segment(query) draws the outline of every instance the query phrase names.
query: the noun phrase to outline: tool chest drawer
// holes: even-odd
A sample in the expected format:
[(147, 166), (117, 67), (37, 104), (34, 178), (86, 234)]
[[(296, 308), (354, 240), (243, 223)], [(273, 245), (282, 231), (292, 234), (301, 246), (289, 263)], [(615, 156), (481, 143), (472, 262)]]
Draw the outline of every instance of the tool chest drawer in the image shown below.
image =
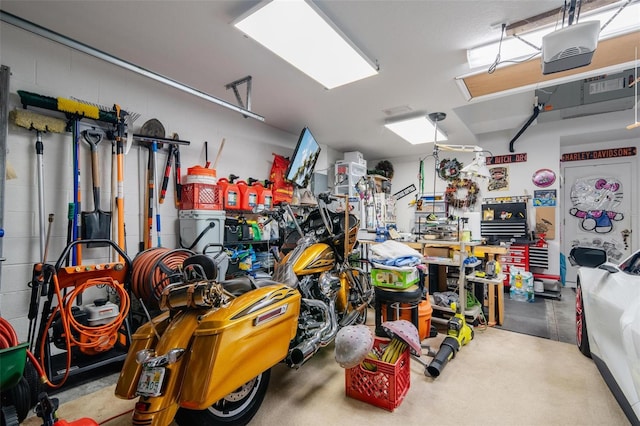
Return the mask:
[(507, 253), (499, 256), (499, 260), (502, 266), (502, 271), (505, 275), (504, 283), (505, 287), (510, 285), (509, 278), (510, 280), (510, 269), (513, 267), (517, 267), (529, 272), (529, 246), (525, 245), (511, 245), (509, 248)]

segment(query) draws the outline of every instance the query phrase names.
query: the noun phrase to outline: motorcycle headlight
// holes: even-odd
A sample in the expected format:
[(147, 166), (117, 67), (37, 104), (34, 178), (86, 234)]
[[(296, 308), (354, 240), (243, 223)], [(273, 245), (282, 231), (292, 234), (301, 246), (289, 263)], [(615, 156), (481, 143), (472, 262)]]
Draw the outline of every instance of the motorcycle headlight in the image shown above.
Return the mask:
[(340, 288), (340, 280), (338, 276), (332, 273), (326, 272), (320, 275), (318, 284), (320, 289), (321, 293), (327, 297), (330, 297), (334, 295), (336, 291)]

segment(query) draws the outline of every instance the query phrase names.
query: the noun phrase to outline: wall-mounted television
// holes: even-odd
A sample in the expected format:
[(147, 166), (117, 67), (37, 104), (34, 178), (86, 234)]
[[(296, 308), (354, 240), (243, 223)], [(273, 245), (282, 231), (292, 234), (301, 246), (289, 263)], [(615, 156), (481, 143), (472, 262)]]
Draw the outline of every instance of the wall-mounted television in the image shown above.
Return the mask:
[(299, 187), (306, 188), (310, 181), (321, 149), (319, 145), (308, 128), (304, 127), (300, 135), (288, 168), (285, 175), (285, 179)]

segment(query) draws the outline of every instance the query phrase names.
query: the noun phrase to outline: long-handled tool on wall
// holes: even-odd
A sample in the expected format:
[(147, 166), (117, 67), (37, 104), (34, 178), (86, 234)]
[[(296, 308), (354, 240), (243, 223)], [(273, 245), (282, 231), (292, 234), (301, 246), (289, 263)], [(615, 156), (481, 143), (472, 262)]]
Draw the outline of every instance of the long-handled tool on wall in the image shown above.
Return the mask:
[[(119, 105), (115, 104), (114, 109), (117, 117), (115, 137), (116, 143), (117, 175), (117, 200), (116, 200), (118, 224), (118, 234), (117, 243), (120, 249), (126, 252), (125, 230), (124, 215), (124, 164), (125, 118), (126, 112), (122, 111)], [(119, 257), (120, 261), (123, 261), (123, 257), (121, 253), (119, 253)]]
[[(90, 146), (91, 156), (94, 211), (81, 212), (82, 224), (82, 239), (89, 239), (94, 240), (98, 239), (109, 240), (111, 232), (111, 222), (112, 216), (111, 212), (101, 210), (100, 202), (101, 194), (101, 181), (98, 154), (98, 145), (102, 139), (103, 135), (100, 131), (83, 130), (82, 134), (83, 138)], [(105, 243), (88, 243), (86, 247), (103, 247), (109, 245)]]
[(37, 160), (38, 198), (39, 209), (40, 245), (40, 261), (45, 263), (45, 226), (44, 179), (44, 164), (43, 160), (44, 150), (44, 146), (42, 140), (42, 133), (63, 133), (66, 129), (66, 123), (62, 120), (34, 113), (27, 110), (15, 110), (10, 112), (10, 118), (16, 125), (27, 129), (36, 131), (36, 139), (35, 148)]

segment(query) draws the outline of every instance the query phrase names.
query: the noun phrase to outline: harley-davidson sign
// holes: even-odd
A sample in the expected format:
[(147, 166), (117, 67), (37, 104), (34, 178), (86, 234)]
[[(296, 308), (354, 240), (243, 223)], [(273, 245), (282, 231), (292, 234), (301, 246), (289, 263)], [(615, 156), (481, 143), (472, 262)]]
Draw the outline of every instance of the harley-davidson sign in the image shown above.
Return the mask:
[(587, 151), (568, 153), (563, 154), (560, 161), (576, 161), (589, 160), (613, 158), (630, 156), (634, 156), (638, 153), (636, 147), (627, 147), (623, 148), (618, 148), (606, 149), (591, 151)]

